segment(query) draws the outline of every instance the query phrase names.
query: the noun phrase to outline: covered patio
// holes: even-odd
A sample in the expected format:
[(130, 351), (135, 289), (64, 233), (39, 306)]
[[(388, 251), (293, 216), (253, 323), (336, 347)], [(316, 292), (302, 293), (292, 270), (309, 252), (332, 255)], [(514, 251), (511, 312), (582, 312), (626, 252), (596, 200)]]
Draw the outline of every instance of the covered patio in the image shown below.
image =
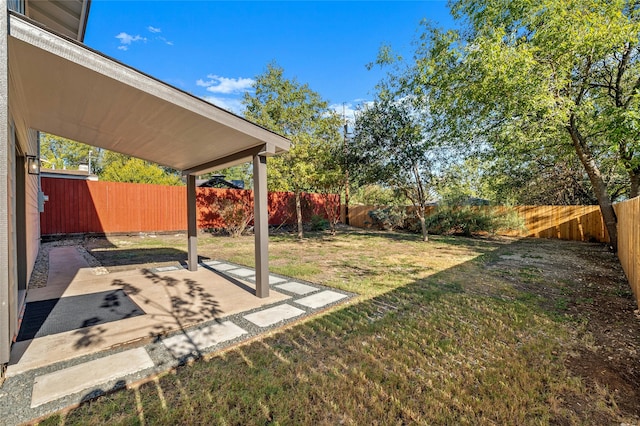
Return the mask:
[[(264, 298), (253, 297), (255, 286), (251, 269), (238, 267), (223, 261), (208, 261), (201, 263), (195, 272), (178, 266), (139, 269), (134, 266), (126, 270), (109, 273), (104, 267), (91, 267), (79, 246), (56, 246), (49, 252), (49, 270), (46, 286), (29, 290), (20, 333), (12, 348), (7, 376), (11, 377), (31, 370), (116, 348), (144, 344), (155, 339), (159, 340), (176, 333), (183, 335), (192, 327), (285, 301), (291, 297), (279, 291), (271, 291), (269, 296)], [(282, 284), (286, 279), (271, 276), (272, 284)], [(201, 350), (195, 345), (192, 350)], [(242, 274), (248, 278), (239, 279)]]
[(290, 145), (287, 139), (255, 124), (92, 50), (76, 41), (54, 33), (23, 16), (11, 13), (9, 25), (8, 49), (10, 82), (9, 87), (10, 106), (19, 138), (28, 139), (31, 129), (42, 131), (153, 162), (182, 171), (187, 180), (188, 248), (188, 271), (198, 271), (195, 181), (197, 175), (249, 161), (253, 164), (256, 284), (255, 295), (261, 298), (269, 296), (268, 269), (268, 225), (266, 171), (266, 157), (288, 150)]
[[(203, 259), (196, 271), (190, 271), (178, 263), (145, 268), (131, 262), (127, 267), (108, 270), (96, 263), (76, 240), (68, 244), (50, 247), (48, 261), (48, 276), (45, 286), (30, 290), (18, 340), (13, 346), (0, 401), (6, 406), (21, 407), (9, 411), (20, 416), (6, 421), (18, 423), (95, 397), (110, 391), (164, 372), (191, 360), (212, 355), (323, 311), (332, 306), (349, 300), (352, 295), (312, 283), (306, 283), (283, 276), (271, 274), (268, 279), (271, 290), (267, 298), (254, 297), (257, 270), (218, 259)], [(109, 253), (118, 257), (117, 249)]]

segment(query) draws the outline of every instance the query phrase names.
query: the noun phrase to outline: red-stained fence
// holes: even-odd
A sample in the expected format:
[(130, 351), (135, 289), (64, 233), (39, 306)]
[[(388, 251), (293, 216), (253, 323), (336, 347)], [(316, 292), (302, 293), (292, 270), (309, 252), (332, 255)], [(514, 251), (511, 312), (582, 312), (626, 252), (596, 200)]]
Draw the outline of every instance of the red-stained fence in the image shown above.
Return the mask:
[[(102, 234), (119, 233), (182, 231), (187, 229), (186, 198), (186, 187), (79, 180), (42, 177), (41, 182), (42, 190), (49, 198), (41, 215), (41, 235), (91, 233)], [(235, 201), (252, 203), (253, 193), (249, 190), (197, 188), (198, 226), (202, 228), (220, 228), (224, 223), (215, 209), (216, 201), (225, 198)], [(269, 209), (269, 224), (277, 225), (295, 222), (295, 203), (293, 193), (281, 192), (273, 192), (268, 195)], [(325, 206), (335, 204), (333, 197), (327, 205), (327, 198), (335, 195), (325, 196), (318, 194), (302, 194), (303, 216), (307, 220), (314, 214), (326, 216)]]

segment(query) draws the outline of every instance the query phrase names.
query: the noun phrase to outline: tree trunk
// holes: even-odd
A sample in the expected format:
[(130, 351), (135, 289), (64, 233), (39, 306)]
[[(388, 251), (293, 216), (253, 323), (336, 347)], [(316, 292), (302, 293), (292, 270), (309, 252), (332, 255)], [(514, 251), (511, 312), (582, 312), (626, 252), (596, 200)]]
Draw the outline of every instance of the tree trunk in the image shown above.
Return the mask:
[(629, 199), (630, 198), (634, 198), (640, 195), (640, 170), (631, 170), (633, 171), (629, 171), (630, 183)]
[(592, 184), (605, 224), (610, 240), (610, 245), (613, 251), (617, 251), (617, 218), (612, 203), (611, 199), (608, 193), (606, 184), (603, 179), (600, 171), (592, 156), (590, 151), (578, 129), (575, 122), (575, 117), (572, 115), (567, 129), (571, 137), (572, 142), (576, 152), (588, 175)]
[(349, 212), (349, 199), (350, 195), (349, 186), (350, 185), (349, 180), (349, 172), (347, 169), (345, 172), (345, 223), (346, 225), (350, 225)]
[(426, 226), (426, 222), (424, 212), (423, 213), (419, 215), (419, 217), (421, 228), (423, 240), (425, 242), (429, 242), (428, 231)]
[(429, 241), (428, 232), (426, 227), (425, 214), (425, 191), (423, 187), (422, 180), (420, 177), (420, 171), (418, 167), (417, 163), (414, 163), (412, 169), (414, 176), (416, 184), (417, 200), (412, 200), (415, 210), (417, 216), (420, 222), (422, 235), (424, 243)]
[(298, 232), (297, 237), (300, 239), (304, 238), (303, 237), (303, 220), (302, 215), (301, 200), (301, 196), (300, 192), (295, 192), (296, 215), (297, 221), (297, 228)]

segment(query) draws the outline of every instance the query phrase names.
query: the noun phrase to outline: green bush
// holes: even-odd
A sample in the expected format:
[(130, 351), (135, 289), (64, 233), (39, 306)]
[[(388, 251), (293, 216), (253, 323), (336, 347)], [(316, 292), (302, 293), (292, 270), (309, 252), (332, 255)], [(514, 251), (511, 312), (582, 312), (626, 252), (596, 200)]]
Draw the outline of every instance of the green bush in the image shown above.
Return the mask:
[(404, 223), (406, 218), (406, 207), (386, 207), (369, 211), (368, 215), (372, 220), (371, 224), (376, 227), (382, 230), (392, 230), (404, 227)]
[(329, 226), (329, 221), (322, 216), (322, 215), (315, 214), (311, 216), (311, 222), (310, 220), (311, 230), (314, 231), (321, 231), (326, 230)]
[(500, 210), (489, 207), (444, 205), (437, 208), (433, 214), (429, 215), (426, 219), (427, 226), (429, 233), (436, 234), (461, 234), (467, 236), (485, 232), (490, 234), (494, 234), (499, 231), (505, 231), (520, 230), (524, 228), (524, 222), (514, 210), (508, 209)]

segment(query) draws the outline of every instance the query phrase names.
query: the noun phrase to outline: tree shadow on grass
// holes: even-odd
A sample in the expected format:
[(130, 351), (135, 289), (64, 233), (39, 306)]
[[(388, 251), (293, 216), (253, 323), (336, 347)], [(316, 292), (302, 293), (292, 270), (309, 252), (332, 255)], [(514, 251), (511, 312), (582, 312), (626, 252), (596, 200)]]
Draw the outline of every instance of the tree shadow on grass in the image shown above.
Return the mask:
[(130, 265), (137, 265), (151, 263), (156, 263), (177, 262), (184, 263), (187, 259), (187, 254), (185, 251), (169, 247), (163, 247), (159, 248), (116, 248), (105, 250), (94, 249), (89, 252), (99, 261), (102, 266), (107, 267)]
[[(606, 405), (608, 391), (591, 392), (574, 383), (574, 377), (564, 366), (568, 343), (581, 345), (569, 336), (565, 325), (535, 299), (523, 299), (515, 282), (518, 278), (517, 269), (503, 277), (483, 261), (470, 260), (370, 299), (346, 306), (264, 338), (178, 370), (139, 390), (139, 396), (130, 390), (114, 396), (121, 404), (131, 406), (137, 398), (143, 402), (138, 410), (123, 415), (133, 422), (142, 411), (149, 423), (159, 419), (167, 423), (176, 423), (187, 416), (211, 423), (222, 420), (227, 423), (415, 423), (452, 424), (463, 422), (508, 424), (548, 423), (620, 423), (618, 416), (639, 414), (629, 402), (638, 395), (631, 382), (616, 398), (617, 407)], [(108, 408), (109, 401), (71, 411), (66, 421), (88, 422)], [(526, 248), (517, 244), (496, 249), (487, 256), (498, 260), (514, 251)], [(566, 286), (558, 278), (553, 285)], [(164, 400), (174, 402), (163, 407)], [(577, 322), (587, 319), (587, 312)], [(624, 395), (628, 404), (621, 404)]]

